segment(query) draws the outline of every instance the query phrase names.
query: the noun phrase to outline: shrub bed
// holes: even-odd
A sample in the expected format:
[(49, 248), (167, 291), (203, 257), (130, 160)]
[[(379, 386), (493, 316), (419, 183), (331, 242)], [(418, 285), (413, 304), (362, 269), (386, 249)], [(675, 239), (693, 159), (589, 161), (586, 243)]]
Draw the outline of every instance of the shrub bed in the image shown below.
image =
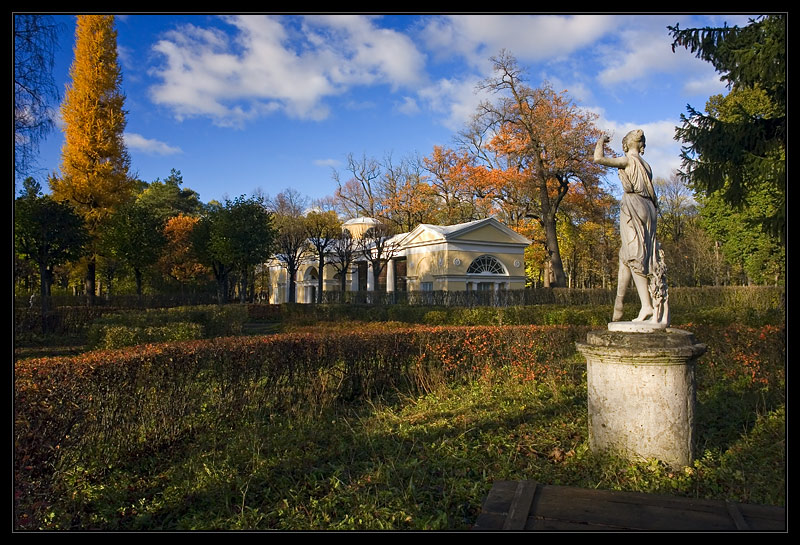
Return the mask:
[(122, 453), (126, 456), (167, 443), (196, 427), (242, 417), (246, 410), (267, 411), (320, 406), (339, 400), (352, 400), (400, 387), (424, 388), (436, 380), (490, 375), (505, 366), (517, 376), (528, 379), (562, 371), (555, 362), (574, 353), (574, 342), (585, 333), (585, 328), (534, 328), (530, 327), (466, 328), (400, 328), (384, 331), (299, 333), (247, 338), (225, 338), (137, 346), (123, 350), (93, 351), (77, 357), (32, 359), (17, 362), (15, 376), (16, 446), (18, 478), (25, 482), (68, 464), (114, 463)]
[(282, 318), (282, 312), (281, 305), (277, 304), (249, 304), (246, 306), (248, 318), (251, 321), (264, 322), (280, 322)]
[(91, 325), (88, 332), (88, 344), (95, 348), (118, 348), (146, 343), (197, 339), (240, 334), (248, 313), (246, 307), (236, 305), (224, 306), (206, 305), (208, 306), (184, 307), (138, 311), (126, 311), (102, 316)]
[[(79, 336), (86, 333), (91, 323), (103, 316), (112, 313), (119, 312), (121, 308), (109, 307), (100, 307), (77, 306), (73, 307), (60, 307), (47, 313), (45, 318), (47, 323), (48, 333), (63, 336)], [(42, 318), (40, 308), (14, 308), (14, 335), (15, 341), (21, 342), (33, 340), (37, 336), (42, 334)]]
[(112, 349), (151, 343), (200, 339), (204, 337), (204, 329), (201, 324), (186, 322), (174, 322), (168, 325), (143, 327), (139, 326), (124, 326), (106, 325), (99, 327), (92, 326), (89, 341), (91, 347), (102, 349)]
[[(90, 472), (107, 469), (148, 452), (158, 451), (199, 430), (260, 422), (271, 415), (308, 414), (341, 402), (350, 402), (397, 391), (427, 391), (439, 385), (477, 379), (535, 381), (544, 385), (566, 380), (580, 382), (583, 369), (574, 342), (584, 339), (591, 326), (502, 326), (480, 327), (429, 326), (408, 327), (392, 323), (366, 325), (333, 324), (304, 331), (261, 337), (233, 337), (144, 345), (126, 349), (97, 351), (75, 357), (31, 359), (15, 363), (15, 489), (18, 516), (38, 521), (50, 498), (70, 491), (57, 489), (57, 475), (80, 468)], [(730, 384), (754, 402), (749, 419), (785, 401), (785, 328), (770, 326), (759, 328), (684, 325), (710, 348), (698, 365), (698, 401), (703, 408), (706, 436), (726, 427), (713, 425), (715, 420), (729, 419)]]
[[(612, 305), (552, 305), (448, 307), (398, 305), (388, 306), (357, 305), (353, 304), (296, 305), (282, 305), (281, 321), (288, 326), (307, 325), (332, 322), (350, 323), (354, 321), (377, 322), (395, 321), (409, 324), (489, 326), (494, 325), (578, 325), (603, 326), (610, 322), (613, 311)], [(729, 299), (715, 306), (697, 307), (687, 304), (670, 304), (673, 322), (719, 325), (741, 324), (756, 327), (769, 324), (783, 324), (785, 317), (783, 308), (759, 304), (750, 305), (735, 302)], [(635, 296), (629, 297), (622, 320), (632, 320), (638, 313), (638, 301)]]

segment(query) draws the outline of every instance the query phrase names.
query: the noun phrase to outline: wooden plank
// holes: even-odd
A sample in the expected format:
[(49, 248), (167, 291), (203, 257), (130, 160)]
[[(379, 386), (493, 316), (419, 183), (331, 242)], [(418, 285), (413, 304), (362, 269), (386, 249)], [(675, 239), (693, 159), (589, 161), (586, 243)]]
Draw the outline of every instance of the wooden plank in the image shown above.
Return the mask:
[[(494, 484), (473, 529), (478, 530), (520, 529), (545, 531), (566, 530), (611, 531), (632, 530), (659, 531), (786, 531), (785, 509), (780, 507), (745, 504), (715, 500), (706, 500), (633, 492), (599, 490), (541, 484), (534, 481), (501, 481)], [(527, 515), (523, 521), (523, 513), (527, 510)]]
[(737, 530), (748, 530), (750, 529), (740, 511), (735, 503), (728, 501), (725, 502), (728, 511), (735, 525)]
[(537, 483), (534, 481), (519, 481), (517, 485), (509, 510), (507, 517), (502, 529), (505, 530), (521, 530), (525, 529), (528, 518), (537, 488)]
[(787, 525), (785, 508), (753, 504), (748, 504), (736, 503), (738, 509), (742, 514), (750, 529), (758, 531), (786, 531)]
[(536, 516), (545, 519), (568, 521), (613, 528), (623, 528), (661, 531), (679, 529), (688, 530), (736, 530), (723, 504), (718, 502), (698, 501), (637, 493), (606, 491), (554, 486), (547, 486), (541, 491)]
[(496, 481), (493, 485), (485, 501), (480, 514), (472, 528), (474, 530), (497, 530), (502, 529), (515, 493), (517, 484), (515, 481)]

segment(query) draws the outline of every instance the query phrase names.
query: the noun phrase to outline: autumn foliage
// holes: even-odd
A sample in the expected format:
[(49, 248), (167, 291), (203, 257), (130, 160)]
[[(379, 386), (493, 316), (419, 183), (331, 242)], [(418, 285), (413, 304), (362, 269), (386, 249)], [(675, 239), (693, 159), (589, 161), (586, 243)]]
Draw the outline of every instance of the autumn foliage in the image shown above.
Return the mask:
[(163, 272), (180, 283), (182, 287), (196, 280), (209, 274), (208, 268), (197, 261), (192, 248), (191, 233), (200, 218), (180, 214), (169, 219), (164, 228), (164, 235), (166, 239), (166, 247), (159, 261), (159, 266)]
[(104, 219), (118, 206), (132, 198), (134, 185), (128, 174), (130, 162), (124, 143), (123, 136), (126, 123), (123, 107), (125, 98), (120, 88), (122, 79), (118, 60), (113, 15), (79, 15), (77, 19), (75, 50), (75, 58), (70, 70), (71, 82), (67, 89), (61, 112), (65, 140), (63, 148), (60, 175), (51, 179), (50, 184), (54, 198), (71, 202), (86, 220), (91, 232), (96, 233)]
[[(108, 468), (136, 456), (168, 447), (188, 435), (210, 426), (235, 425), (244, 418), (263, 418), (274, 412), (315, 411), (334, 403), (349, 402), (399, 390), (418, 391), (467, 380), (492, 381), (496, 380), (533, 381), (556, 389), (558, 384), (580, 384), (582, 368), (574, 343), (584, 338), (590, 326), (400, 326), (396, 323), (361, 324), (357, 330), (336, 325), (264, 337), (234, 337), (145, 345), (119, 350), (93, 351), (80, 356), (23, 360), (15, 365), (15, 479), (18, 521), (36, 519), (49, 494), (65, 494), (52, 489), (56, 472), (99, 467)], [(697, 366), (698, 387), (704, 389), (731, 382), (744, 391), (763, 389), (774, 397), (785, 389), (785, 327), (690, 326), (710, 347)]]
[(53, 198), (60, 201), (68, 201), (84, 220), (92, 240), (87, 263), (86, 288), (90, 296), (94, 296), (98, 244), (104, 223), (121, 206), (134, 198), (135, 181), (129, 176), (130, 159), (124, 144), (125, 112), (123, 108), (125, 97), (121, 89), (122, 78), (117, 55), (116, 33), (113, 15), (78, 15), (77, 19), (75, 49), (75, 58), (70, 70), (71, 82), (68, 87), (61, 108), (64, 136), (60, 172), (49, 179)]

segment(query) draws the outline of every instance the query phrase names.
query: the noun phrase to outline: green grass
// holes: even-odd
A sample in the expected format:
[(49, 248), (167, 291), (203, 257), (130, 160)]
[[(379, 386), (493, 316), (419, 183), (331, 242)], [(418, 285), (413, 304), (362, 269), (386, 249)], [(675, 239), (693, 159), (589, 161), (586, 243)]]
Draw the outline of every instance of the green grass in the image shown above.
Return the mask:
[(409, 396), (284, 415), (252, 415), (234, 427), (207, 429), (171, 448), (103, 472), (78, 469), (61, 476), (62, 495), (49, 508), (49, 527), (115, 530), (269, 529), (290, 530), (370, 529), (463, 530), (473, 525), (493, 481), (534, 479), (544, 483), (606, 489), (640, 491), (781, 505), (785, 503), (784, 414), (782, 406), (763, 413), (746, 429), (707, 436), (704, 450), (692, 468), (676, 472), (654, 460), (637, 463), (605, 455), (597, 455), (588, 450), (585, 378), (581, 365), (575, 365), (569, 379), (557, 384), (520, 383), (510, 380), (438, 388), (423, 396)]
[[(533, 479), (546, 484), (644, 492), (784, 506), (786, 498), (785, 379), (774, 347), (757, 345), (745, 353), (724, 352), (725, 343), (717, 339), (717, 354), (708, 353), (697, 367), (697, 449), (692, 467), (676, 471), (655, 460), (635, 462), (588, 450), (585, 365), (577, 361), (562, 362), (569, 372), (555, 380), (521, 383), (498, 372), (491, 380), (456, 384), (433, 383), (425, 395), (394, 391), (382, 398), (323, 407), (298, 406), (290, 413), (252, 412), (234, 421), (216, 421), (160, 449), (111, 467), (72, 467), (56, 474), (47, 497), (24, 499), (36, 520), (20, 521), (20, 528), (100, 530), (340, 530), (467, 530), (474, 523), (493, 481)], [(86, 339), (49, 337), (35, 346), (15, 347), (15, 358), (78, 353)], [(773, 322), (772, 316), (753, 316), (700, 308), (691, 319), (696, 325), (752, 321), (756, 324)], [(781, 368), (760, 374), (770, 380), (759, 383), (734, 370), (741, 368), (734, 356), (749, 366), (754, 355), (764, 355), (762, 364)], [(255, 323), (244, 326), (243, 335), (278, 334), (291, 326), (278, 323)]]

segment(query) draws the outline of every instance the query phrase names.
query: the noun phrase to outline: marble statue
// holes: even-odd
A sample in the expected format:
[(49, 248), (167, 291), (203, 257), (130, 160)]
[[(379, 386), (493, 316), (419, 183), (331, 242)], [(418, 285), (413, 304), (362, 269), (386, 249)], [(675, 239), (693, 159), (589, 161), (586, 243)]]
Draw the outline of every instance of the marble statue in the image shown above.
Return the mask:
[(594, 163), (617, 168), (624, 193), (620, 205), (620, 225), (621, 247), (619, 253), (619, 263), (617, 293), (614, 306), (613, 322), (619, 322), (622, 316), (624, 295), (632, 278), (641, 303), (641, 310), (633, 322), (647, 322), (655, 328), (664, 328), (669, 326), (668, 294), (663, 253), (656, 238), (656, 228), (658, 204), (653, 184), (651, 166), (641, 158), (645, 148), (645, 136), (641, 129), (630, 131), (622, 140), (623, 157), (605, 157), (603, 145), (611, 140), (605, 135), (597, 142), (594, 154)]

